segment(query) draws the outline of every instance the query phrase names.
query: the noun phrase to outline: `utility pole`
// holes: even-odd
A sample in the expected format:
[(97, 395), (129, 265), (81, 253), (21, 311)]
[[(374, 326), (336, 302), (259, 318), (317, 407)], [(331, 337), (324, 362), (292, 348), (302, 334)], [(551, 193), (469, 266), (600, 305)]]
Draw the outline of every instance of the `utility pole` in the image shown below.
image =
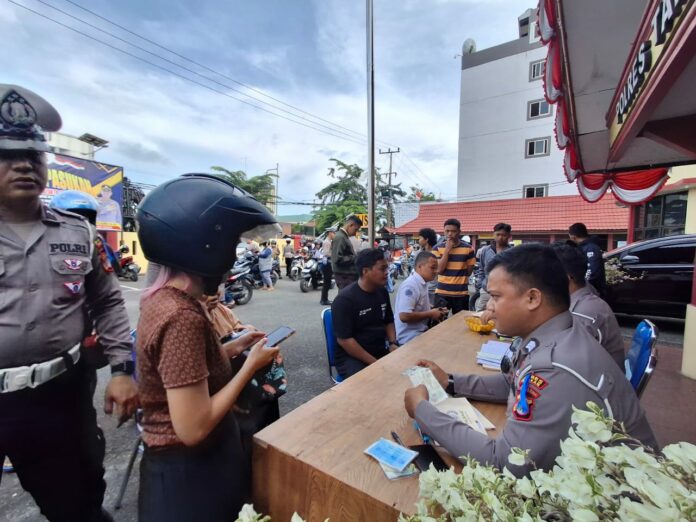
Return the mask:
[(279, 163), (276, 163), (276, 168), (267, 169), (265, 173), (268, 174), (275, 171), (275, 192), (273, 204), (274, 213), (277, 217), (278, 213), (279, 183)]
[(373, 8), (373, 0), (366, 0), (366, 47), (367, 91), (368, 151), (368, 188), (367, 192), (368, 198), (368, 238), (370, 246), (374, 245), (375, 231), (375, 160), (374, 155), (375, 147), (374, 124), (374, 35)]
[(393, 150), (389, 147), (387, 151), (383, 151), (380, 147), (379, 154), (389, 154), (389, 161), (388, 184), (387, 218), (387, 226), (391, 227), (394, 226), (393, 215), (392, 183), (392, 173), (396, 177), (397, 173), (392, 171), (392, 164), (393, 154), (400, 153), (400, 148)]

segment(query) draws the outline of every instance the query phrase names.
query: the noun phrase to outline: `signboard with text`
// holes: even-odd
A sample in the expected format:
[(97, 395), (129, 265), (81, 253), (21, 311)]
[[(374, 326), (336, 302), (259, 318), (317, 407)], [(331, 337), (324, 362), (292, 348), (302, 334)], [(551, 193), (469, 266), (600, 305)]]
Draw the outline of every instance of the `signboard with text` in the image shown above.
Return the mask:
[(77, 190), (90, 194), (96, 198), (99, 205), (97, 217), (97, 229), (111, 231), (122, 231), (122, 225), (123, 173), (123, 167), (115, 166), (58, 154), (47, 154), (48, 180), (47, 186), (42, 195), (42, 200), (49, 202), (54, 195), (64, 190)]
[(693, 7), (693, 0), (660, 0), (655, 2), (653, 10), (649, 13), (650, 19), (648, 30), (633, 56), (630, 57), (629, 65), (616, 92), (613, 105), (608, 116), (609, 136), (610, 144), (612, 147), (623, 131), (624, 125), (630, 118), (637, 101), (653, 78), (654, 72), (673, 39), (675, 33), (686, 12)]

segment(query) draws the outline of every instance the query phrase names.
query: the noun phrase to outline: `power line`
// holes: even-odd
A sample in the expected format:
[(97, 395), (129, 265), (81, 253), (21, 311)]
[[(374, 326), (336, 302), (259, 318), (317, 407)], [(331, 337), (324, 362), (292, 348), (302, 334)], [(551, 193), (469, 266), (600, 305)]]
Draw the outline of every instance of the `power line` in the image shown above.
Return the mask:
[(86, 12), (138, 38), (170, 53), (186, 61), (224, 78), (272, 100), (318, 120), (325, 122), (354, 134), (361, 138), (366, 136), (361, 133), (316, 115), (272, 96), (264, 92), (234, 78), (224, 74), (168, 48), (131, 30), (71, 0), (63, 0)]
[[(103, 33), (114, 39), (126, 44), (163, 61), (222, 87), (229, 89), (241, 95), (285, 113), (295, 118), (299, 118), (312, 124), (326, 129), (332, 132), (347, 134), (342, 131), (314, 121), (272, 104), (259, 99), (244, 92), (214, 79), (199, 73), (191, 68), (186, 67), (171, 60), (122, 38), (78, 17), (48, 3), (44, 0), (34, 0), (68, 17)], [(255, 107), (260, 108), (253, 104), (249, 104)], [(350, 137), (356, 139), (354, 135)], [(212, 72), (217, 73), (211, 69)], [(240, 101), (238, 98), (234, 98)]]
[(141, 57), (108, 43), (52, 18), (46, 15), (19, 3), (14, 0), (6, 0), (9, 2), (30, 12), (57, 24), (63, 27), (112, 49), (140, 61), (169, 73), (177, 77), (221, 95), (251, 106), (262, 111), (325, 134), (361, 145), (365, 144), (346, 135), (336, 134), (332, 132), (320, 129), (311, 125), (274, 112), (211, 87), (158, 64), (149, 61)]
[[(64, 0), (70, 4), (124, 31), (191, 63), (220, 76), (259, 94), (318, 120), (326, 122), (336, 128), (329, 127), (264, 101), (182, 65), (124, 39), (72, 14), (65, 11), (42, 0), (35, 0), (42, 4), (62, 14), (67, 17), (82, 23), (115, 39), (183, 70), (238, 93), (257, 102), (286, 113), (289, 117), (278, 113), (209, 86), (184, 75), (113, 45), (13, 0), (7, 1), (32, 13), (114, 50), (194, 84), (226, 97), (230, 98), (270, 114), (319, 132), (361, 145), (365, 145), (365, 135), (287, 103), (187, 57), (136, 33), (82, 6), (71, 0)], [(418, 166), (407, 156), (408, 160), (423, 174), (423, 181), (427, 187), (430, 182), (437, 184), (427, 179)], [(299, 118), (309, 123), (298, 122), (295, 118)], [(382, 143), (391, 146), (388, 142), (378, 141)], [(408, 170), (418, 176), (410, 167)]]

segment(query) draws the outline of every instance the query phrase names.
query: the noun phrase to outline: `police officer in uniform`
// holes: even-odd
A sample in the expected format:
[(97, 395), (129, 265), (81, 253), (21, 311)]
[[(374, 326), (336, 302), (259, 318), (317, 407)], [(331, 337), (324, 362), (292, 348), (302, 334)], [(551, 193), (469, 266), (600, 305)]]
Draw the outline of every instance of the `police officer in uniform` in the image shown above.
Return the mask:
[(554, 244), (554, 248), (568, 275), (570, 298), (570, 311), (573, 316), (573, 320), (584, 326), (608, 352), (623, 372), (625, 356), (623, 338), (616, 318), (610, 307), (605, 301), (595, 294), (585, 279), (586, 263), (585, 254), (574, 244)]
[(133, 368), (128, 320), (117, 280), (113, 275), (95, 230), (82, 216), (45, 207), (39, 198), (47, 183), (46, 153), (49, 149), (41, 130), (55, 131), (61, 127), (60, 116), (50, 104), (33, 92), (14, 85), (0, 85), (0, 458), (11, 458), (22, 485), (34, 498), (43, 514), (51, 521), (87, 521), (112, 519), (101, 507), (105, 488), (103, 477), (104, 438), (97, 425), (90, 387), (95, 369), (86, 364), (79, 347), (86, 327), (85, 305), (95, 324), (111, 366), (112, 377), (105, 392), (105, 411), (110, 414), (115, 403), (120, 421), (130, 417), (137, 406), (137, 388), (132, 378)]
[(623, 423), (630, 434), (647, 445), (657, 448), (657, 443), (632, 387), (608, 354), (582, 326), (574, 324), (570, 313), (567, 279), (561, 263), (551, 247), (531, 243), (502, 252), (490, 263), (488, 285), (491, 298), (488, 307), (493, 311), (499, 330), (519, 338), (513, 344), (513, 355), (500, 368), (504, 371), (496, 375), (449, 375), (433, 362), (420, 360), (419, 365), (430, 367), (435, 376), (450, 394), (463, 395), (471, 399), (507, 403), (507, 421), (501, 435), (496, 439), (489, 438), (437, 409), (429, 402), (426, 386), (411, 387), (405, 394), (405, 409), (419, 423), (421, 428), (457, 457), (469, 455), (479, 461), (500, 468), (506, 467), (519, 477), (533, 469), (530, 464), (515, 466), (508, 462), (511, 447), (518, 447), (529, 451), (530, 459), (541, 469), (549, 470), (560, 453), (560, 441), (568, 436), (573, 406), (584, 410), (588, 401), (596, 402), (613, 418)]

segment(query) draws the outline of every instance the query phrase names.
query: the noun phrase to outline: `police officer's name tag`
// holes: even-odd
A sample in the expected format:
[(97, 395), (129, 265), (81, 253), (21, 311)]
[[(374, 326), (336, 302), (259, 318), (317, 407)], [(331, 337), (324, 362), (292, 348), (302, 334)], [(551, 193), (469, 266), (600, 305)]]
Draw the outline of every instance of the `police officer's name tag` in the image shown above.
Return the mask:
[(448, 395), (437, 380), (432, 372), (429, 368), (421, 367), (412, 367), (402, 372), (402, 374), (408, 376), (415, 387), (422, 384), (426, 386), (429, 396), (429, 401), (433, 404), (437, 404), (447, 399)]

